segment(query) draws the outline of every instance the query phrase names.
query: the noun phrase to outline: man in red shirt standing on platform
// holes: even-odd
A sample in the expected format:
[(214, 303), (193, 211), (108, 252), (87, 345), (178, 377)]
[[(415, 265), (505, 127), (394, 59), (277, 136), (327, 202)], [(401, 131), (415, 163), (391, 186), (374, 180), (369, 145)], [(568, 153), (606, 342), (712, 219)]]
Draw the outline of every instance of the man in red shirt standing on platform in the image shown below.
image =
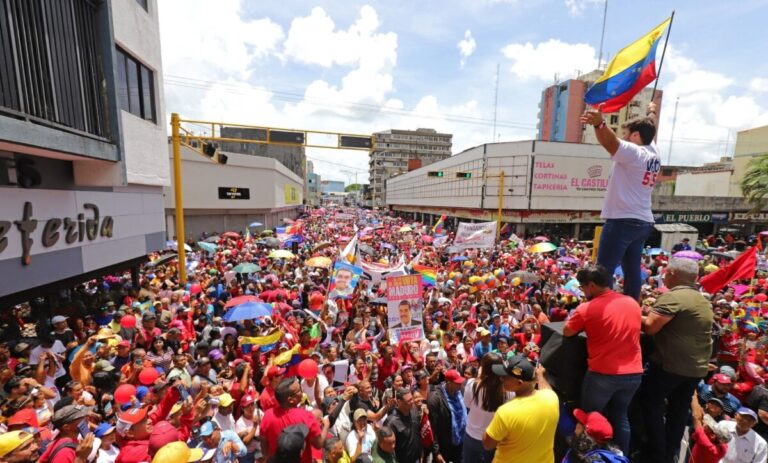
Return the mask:
[(613, 276), (605, 267), (599, 265), (580, 270), (576, 277), (587, 300), (574, 310), (563, 331), (564, 336), (574, 336), (583, 331), (587, 334), (588, 370), (583, 381), (581, 401), (582, 409), (587, 412), (599, 412), (608, 418), (615, 432), (615, 441), (626, 455), (629, 451), (630, 427), (627, 412), (630, 403), (641, 383), (643, 369), (640, 342), (642, 314), (639, 304), (631, 297), (622, 295), (612, 290)]

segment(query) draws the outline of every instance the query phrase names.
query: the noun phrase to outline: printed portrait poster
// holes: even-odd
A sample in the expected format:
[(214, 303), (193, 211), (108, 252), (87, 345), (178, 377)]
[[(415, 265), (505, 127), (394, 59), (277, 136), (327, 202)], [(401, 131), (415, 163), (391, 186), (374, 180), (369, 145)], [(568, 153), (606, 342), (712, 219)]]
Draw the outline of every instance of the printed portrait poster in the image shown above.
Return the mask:
[(338, 261), (334, 265), (329, 290), (328, 299), (335, 300), (340, 298), (347, 299), (351, 297), (363, 271), (361, 267), (354, 266), (346, 262)]
[(386, 288), (388, 312), (389, 341), (394, 344), (404, 341), (412, 341), (424, 339), (423, 320), (422, 279), (422, 275), (406, 275), (404, 276), (393, 276), (386, 279)]

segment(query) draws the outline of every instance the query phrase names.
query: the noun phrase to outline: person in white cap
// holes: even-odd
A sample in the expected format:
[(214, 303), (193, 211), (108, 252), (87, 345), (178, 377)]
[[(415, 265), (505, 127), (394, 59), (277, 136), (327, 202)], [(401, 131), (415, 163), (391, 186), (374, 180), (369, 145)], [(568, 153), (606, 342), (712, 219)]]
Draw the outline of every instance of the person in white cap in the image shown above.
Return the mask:
[(755, 432), (752, 428), (757, 424), (758, 416), (752, 409), (745, 407), (740, 407), (737, 412), (734, 421), (726, 421), (720, 423), (730, 434), (731, 438), (725, 456), (720, 463), (764, 463), (768, 458), (768, 445), (764, 439)]

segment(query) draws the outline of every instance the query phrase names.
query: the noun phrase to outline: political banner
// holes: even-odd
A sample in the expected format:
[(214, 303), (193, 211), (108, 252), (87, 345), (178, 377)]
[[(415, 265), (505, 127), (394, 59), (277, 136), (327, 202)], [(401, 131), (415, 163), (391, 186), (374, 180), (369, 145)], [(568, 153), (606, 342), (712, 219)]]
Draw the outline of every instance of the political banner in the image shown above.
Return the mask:
[(380, 283), (385, 282), (388, 277), (406, 275), (405, 263), (402, 258), (396, 263), (392, 265), (388, 265), (373, 263), (361, 262), (363, 273), (363, 279), (371, 281), (373, 285), (382, 284)]
[(330, 283), (328, 299), (335, 300), (340, 298), (347, 299), (351, 297), (363, 271), (363, 269), (342, 261), (337, 261), (334, 265)]
[(472, 223), (467, 223), (461, 222), (458, 227), (453, 245), (462, 249), (481, 248), (489, 248), (493, 247), (495, 243), (497, 222)]
[(389, 335), (390, 342), (394, 344), (404, 341), (416, 341), (424, 338), (423, 322), (422, 275), (407, 275), (405, 276), (394, 276), (386, 279)]

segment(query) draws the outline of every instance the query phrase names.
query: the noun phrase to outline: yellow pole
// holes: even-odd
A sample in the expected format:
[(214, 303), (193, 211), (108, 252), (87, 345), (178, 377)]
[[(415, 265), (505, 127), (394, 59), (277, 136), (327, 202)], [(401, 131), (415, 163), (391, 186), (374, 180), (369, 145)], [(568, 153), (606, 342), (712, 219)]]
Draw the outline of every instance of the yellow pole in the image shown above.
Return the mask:
[(500, 238), (501, 224), (502, 217), (503, 199), (504, 177), (504, 170), (500, 171), (499, 182), (498, 205), (497, 227), (496, 240), (498, 242)]
[(187, 280), (186, 269), (185, 240), (185, 236), (183, 208), (181, 164), (180, 141), (179, 133), (180, 123), (180, 119), (178, 113), (172, 113), (171, 117), (172, 135), (172, 143), (174, 174), (175, 210), (175, 231), (177, 239), (178, 265), (178, 272), (180, 284), (185, 285)]
[(600, 238), (603, 226), (596, 226), (593, 239), (592, 260), (593, 263), (596, 263), (597, 261), (598, 250)]

